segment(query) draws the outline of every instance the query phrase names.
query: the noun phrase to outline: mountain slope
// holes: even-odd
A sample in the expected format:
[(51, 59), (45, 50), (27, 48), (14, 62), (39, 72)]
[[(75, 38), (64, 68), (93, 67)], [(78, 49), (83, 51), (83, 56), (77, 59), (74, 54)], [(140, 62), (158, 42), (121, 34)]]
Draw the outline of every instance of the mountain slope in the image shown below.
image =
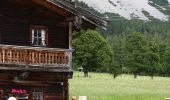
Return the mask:
[[(132, 19), (136, 18), (141, 20), (145, 20), (147, 21), (151, 19), (149, 18), (153, 18), (158, 19), (162, 21), (168, 21), (169, 18), (168, 15), (165, 14), (164, 11), (168, 10), (169, 7), (163, 6), (156, 2), (162, 2), (162, 1), (166, 2), (166, 5), (169, 5), (170, 1), (170, 0), (159, 0), (161, 1), (155, 0), (80, 0), (78, 1), (83, 2), (97, 11), (103, 14), (106, 13), (112, 13), (120, 15), (120, 17), (123, 17), (129, 20)], [(114, 19), (114, 16), (113, 17)]]

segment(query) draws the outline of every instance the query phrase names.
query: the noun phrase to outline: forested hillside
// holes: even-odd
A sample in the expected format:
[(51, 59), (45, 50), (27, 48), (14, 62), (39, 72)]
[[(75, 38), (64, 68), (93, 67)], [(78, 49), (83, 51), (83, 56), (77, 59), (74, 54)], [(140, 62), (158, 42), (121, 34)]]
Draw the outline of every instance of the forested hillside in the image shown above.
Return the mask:
[[(102, 13), (96, 10), (96, 8), (90, 7), (86, 1), (81, 2), (77, 5), (88, 10), (102, 17), (103, 17), (107, 18), (109, 22), (107, 30), (99, 29), (96, 30), (101, 33), (105, 38), (112, 48), (113, 56), (110, 66), (106, 69), (95, 69), (97, 70), (109, 72), (115, 75), (115, 77), (120, 74), (123, 73), (133, 73), (135, 77), (140, 74), (141, 75), (149, 75), (153, 77), (154, 75), (169, 76), (170, 76), (170, 21), (169, 17), (170, 13), (170, 7), (169, 3), (170, 1), (166, 0), (149, 0), (148, 4), (158, 10), (168, 18), (168, 20), (164, 20), (160, 19), (155, 16), (151, 16), (152, 12), (148, 12), (144, 10), (141, 12), (149, 19), (147, 20), (143, 19), (139, 17), (133, 17), (133, 16), (129, 19), (123, 16), (120, 16), (119, 13), (103, 12)], [(118, 0), (116, 1), (121, 1), (123, 2), (125, 0)], [(113, 0), (109, 0), (107, 1), (112, 1), (113, 4)], [(144, 0), (142, 1), (146, 1), (148, 0)], [(136, 7), (132, 7), (130, 8), (134, 8)], [(105, 1), (107, 0), (102, 0)]]
[[(168, 20), (164, 20), (153, 16), (152, 15), (144, 9), (142, 8), (143, 9), (142, 12), (148, 19), (149, 20), (142, 19), (136, 15), (138, 15), (138, 13), (134, 11), (131, 12), (131, 19), (129, 19), (123, 16), (119, 15), (120, 14), (113, 11), (112, 13), (110, 12), (101, 12), (95, 9), (98, 9), (93, 7), (92, 6), (91, 8), (92, 4), (89, 6), (84, 0), (79, 0), (82, 1), (78, 3), (78, 6), (88, 10), (91, 12), (96, 14), (102, 17), (105, 17), (109, 22), (108, 29), (105, 31), (100, 30), (100, 32), (101, 32), (106, 35), (115, 35), (124, 33), (126, 34), (132, 31), (137, 31), (142, 33), (155, 34), (153, 33), (166, 34), (170, 29), (169, 30), (170, 23), (169, 18), (170, 12), (170, 8), (168, 0), (149, 0), (148, 3), (149, 5), (153, 7), (160, 12), (166, 16)], [(137, 7), (132, 5), (127, 7), (126, 7), (125, 3), (120, 9), (122, 9), (126, 8), (127, 12), (130, 9), (134, 9)], [(124, 2), (124, 0), (108, 0), (109, 1), (115, 1), (120, 2), (120, 1)], [(146, 0), (137, 0), (140, 1), (148, 1)], [(137, 16), (138, 17), (134, 17), (133, 14)], [(106, 1), (108, 1), (107, 0), (103, 0), (103, 2)], [(110, 3), (113, 5), (112, 2), (108, 2)], [(119, 5), (115, 5), (113, 6), (118, 6)], [(152, 11), (155, 13), (157, 12)], [(127, 4), (131, 5), (128, 3), (127, 3)], [(159, 14), (159, 13), (156, 14), (160, 15)], [(101, 0), (100, 2), (102, 2)], [(138, 10), (137, 8), (136, 10)], [(92, 1), (94, 0), (91, 0)], [(97, 3), (96, 4), (97, 6)]]

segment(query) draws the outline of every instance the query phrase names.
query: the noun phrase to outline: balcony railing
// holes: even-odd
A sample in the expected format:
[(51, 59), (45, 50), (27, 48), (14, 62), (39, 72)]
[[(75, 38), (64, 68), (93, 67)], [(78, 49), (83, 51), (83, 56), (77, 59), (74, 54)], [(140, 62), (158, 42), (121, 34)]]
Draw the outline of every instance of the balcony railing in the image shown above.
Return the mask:
[(73, 51), (66, 49), (49, 48), (41, 47), (34, 47), (22, 46), (8, 45), (4, 45), (0, 44), (0, 64), (7, 65), (17, 65), (29, 67), (44, 67), (48, 68), (51, 67), (55, 68), (60, 67), (70, 67), (71, 63), (71, 52)]

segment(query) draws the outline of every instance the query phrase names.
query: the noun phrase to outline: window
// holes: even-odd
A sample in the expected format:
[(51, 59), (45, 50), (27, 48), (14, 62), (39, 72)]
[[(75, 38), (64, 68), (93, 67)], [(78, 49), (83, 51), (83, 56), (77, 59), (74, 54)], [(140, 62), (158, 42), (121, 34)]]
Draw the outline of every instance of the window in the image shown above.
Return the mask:
[(31, 100), (43, 100), (43, 92), (33, 92), (33, 96), (32, 94), (33, 99)]
[(32, 26), (31, 29), (31, 45), (36, 46), (47, 46), (47, 28), (42, 26)]

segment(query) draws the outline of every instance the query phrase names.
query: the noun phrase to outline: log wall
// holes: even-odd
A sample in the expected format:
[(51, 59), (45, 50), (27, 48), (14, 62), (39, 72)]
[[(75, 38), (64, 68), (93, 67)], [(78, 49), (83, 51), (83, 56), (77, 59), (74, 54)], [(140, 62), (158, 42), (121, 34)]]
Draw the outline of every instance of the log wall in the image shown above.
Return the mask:
[[(69, 73), (44, 73), (30, 72), (28, 78), (27, 78), (23, 80), (17, 81), (16, 82), (12, 79), (15, 77), (19, 76), (21, 72), (16, 72), (2, 71), (4, 72), (0, 72), (1, 78), (3, 77), (4, 80), (8, 79), (8, 81), (3, 81), (5, 82), (0, 81), (0, 100), (2, 100), (3, 97), (8, 96), (10, 95), (9, 90), (13, 89), (24, 90), (28, 91), (29, 99), (30, 100), (32, 100), (33, 97), (32, 96), (33, 92), (42, 92), (43, 94), (44, 100), (67, 100), (69, 99), (68, 88), (68, 78), (67, 78)], [(23, 94), (19, 94), (20, 96), (25, 95)], [(38, 76), (40, 77), (37, 77)]]
[(68, 28), (69, 27), (60, 25), (59, 23), (65, 23), (64, 20), (65, 18), (59, 15), (40, 6), (34, 5), (32, 5), (37, 7), (33, 8), (32, 8), (28, 6), (25, 6), (25, 8), (22, 8), (23, 5), (15, 5), (17, 6), (7, 4), (3, 3), (0, 2), (0, 42), (1, 44), (20, 45), (28, 46), (31, 45), (30, 38), (30, 29), (31, 25), (33, 25), (44, 26), (48, 28), (48, 47), (59, 48), (68, 48)]
[[(69, 32), (68, 22), (65, 22), (66, 17), (68, 17), (70, 13), (62, 12), (65, 10), (57, 10), (57, 11), (61, 12), (57, 14), (57, 13), (41, 5), (36, 4), (31, 1), (37, 2), (36, 1), (38, 2), (38, 0), (0, 0), (0, 44), (16, 45), (23, 46), (31, 46), (31, 41), (30, 39), (31, 35), (30, 28), (32, 25), (43, 26), (47, 27), (48, 32), (48, 46), (46, 47), (53, 48), (62, 48), (69, 49)], [(68, 100), (68, 79), (69, 79), (71, 75), (72, 77), (71, 72), (49, 72), (46, 70), (41, 71), (37, 71), (31, 70), (32, 71), (24, 70), (0, 70), (0, 100), (5, 100), (1, 98), (6, 98), (11, 93), (7, 92), (11, 88), (22, 89), (26, 87), (26, 88), (30, 89), (29, 96), (29, 100), (32, 100), (32, 92), (34, 91), (38, 91), (43, 92), (43, 94), (44, 100)], [(5, 62), (6, 61), (10, 64), (11, 61), (15, 61), (15, 55), (17, 55), (17, 52), (9, 50), (5, 51), (1, 49), (1, 62)], [(43, 54), (38, 54), (35, 56), (31, 56), (36, 59), (40, 58)], [(53, 56), (48, 56), (48, 58), (53, 59)], [(9, 59), (14, 55), (14, 57), (10, 61)], [(66, 58), (66, 62), (68, 62), (68, 58)], [(45, 61), (44, 58), (40, 61)], [(32, 61), (31, 59), (31, 64), (33, 60), (33, 64), (34, 63), (33, 59)], [(29, 59), (24, 59), (25, 61)], [(63, 83), (61, 84), (56, 84), (58, 83)], [(18, 66), (17, 64), (18, 68), (21, 68)], [(59, 90), (62, 89), (62, 91)], [(53, 90), (55, 91), (50, 91)]]

